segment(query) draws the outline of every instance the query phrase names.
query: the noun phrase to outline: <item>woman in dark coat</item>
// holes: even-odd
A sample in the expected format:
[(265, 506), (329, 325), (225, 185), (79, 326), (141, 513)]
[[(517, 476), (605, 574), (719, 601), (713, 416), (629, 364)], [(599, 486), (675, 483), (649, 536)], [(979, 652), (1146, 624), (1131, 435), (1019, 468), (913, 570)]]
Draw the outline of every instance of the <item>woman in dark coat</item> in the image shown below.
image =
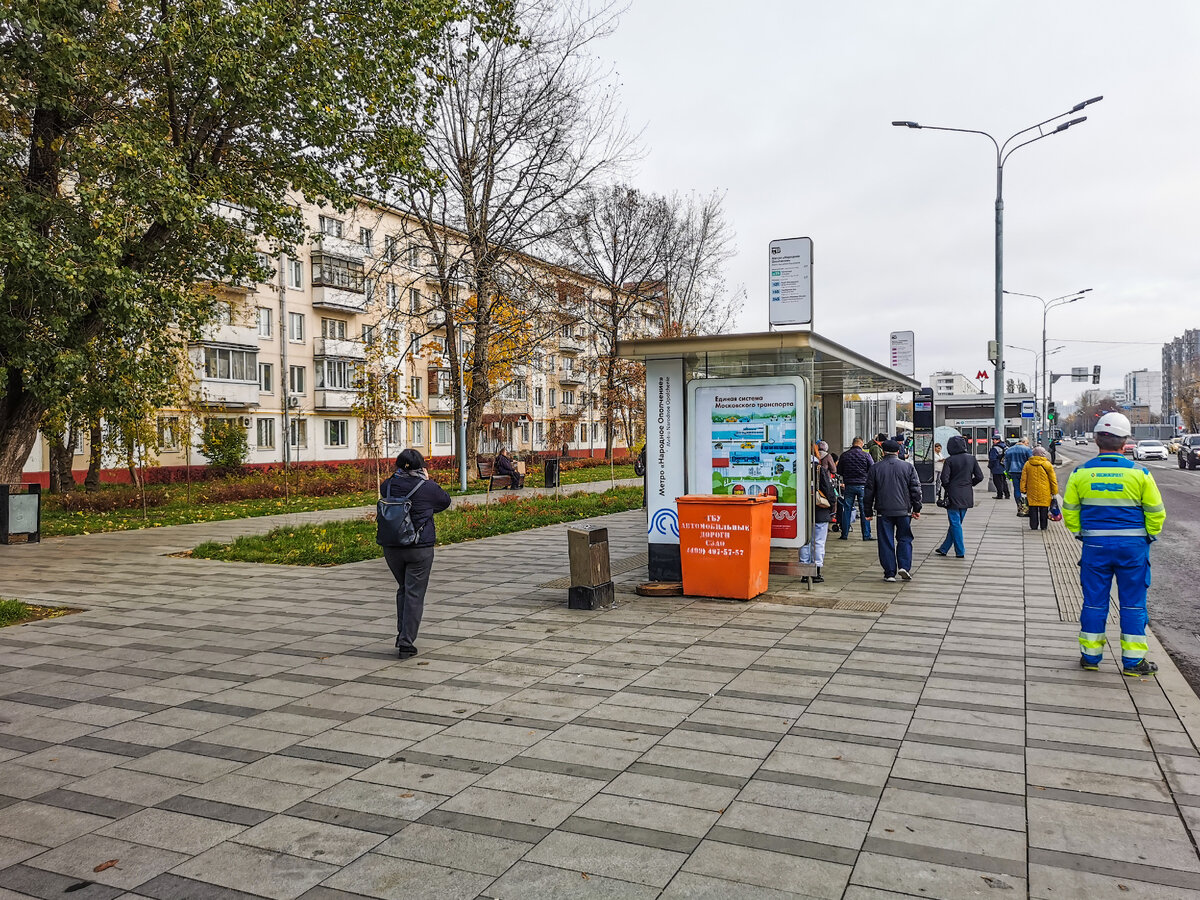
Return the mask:
[(396, 472), (380, 487), (381, 497), (402, 498), (417, 488), (411, 496), (410, 518), (417, 533), (417, 541), (408, 547), (382, 547), (386, 562), (398, 584), (396, 596), (397, 618), (396, 646), (399, 658), (407, 659), (417, 654), (415, 643), (423, 612), (424, 600), (432, 567), (436, 537), (434, 514), (450, 507), (451, 497), (426, 473), (424, 457), (415, 449), (405, 449), (395, 459)]
[(956, 434), (947, 441), (948, 456), (941, 466), (940, 483), (947, 502), (948, 532), (940, 547), (934, 550), (939, 556), (946, 556), (952, 544), (957, 558), (963, 558), (965, 554), (962, 523), (968, 509), (974, 506), (974, 486), (984, 480), (979, 464), (971, 453), (965, 438)]

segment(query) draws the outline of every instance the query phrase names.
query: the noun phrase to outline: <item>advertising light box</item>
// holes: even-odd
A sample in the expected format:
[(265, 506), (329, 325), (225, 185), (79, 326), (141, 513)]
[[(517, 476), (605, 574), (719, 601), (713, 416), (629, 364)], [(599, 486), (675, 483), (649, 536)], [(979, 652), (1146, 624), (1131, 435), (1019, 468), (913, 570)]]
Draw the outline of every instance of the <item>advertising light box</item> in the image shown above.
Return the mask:
[(694, 494), (707, 493), (722, 496), (769, 496), (774, 498), (771, 535), (773, 546), (801, 546), (807, 541), (809, 480), (808, 398), (804, 379), (793, 377), (699, 379), (689, 382), (689, 491)]

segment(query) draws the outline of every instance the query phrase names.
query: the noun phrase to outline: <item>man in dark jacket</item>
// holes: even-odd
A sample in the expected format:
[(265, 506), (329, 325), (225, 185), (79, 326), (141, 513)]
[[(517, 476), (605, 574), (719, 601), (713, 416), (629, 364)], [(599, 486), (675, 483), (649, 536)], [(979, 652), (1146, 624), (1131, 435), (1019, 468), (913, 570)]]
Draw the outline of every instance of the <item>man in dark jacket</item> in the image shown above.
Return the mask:
[(851, 515), (857, 503), (858, 512), (861, 522), (862, 538), (866, 541), (872, 540), (871, 525), (865, 514), (864, 498), (867, 475), (873, 463), (871, 457), (863, 448), (863, 440), (859, 437), (855, 437), (851, 448), (843, 453), (837, 463), (837, 474), (841, 476), (845, 486), (839, 517), (841, 535), (839, 540), (848, 540), (851, 529)]
[(887, 440), (882, 443), (883, 458), (869, 470), (865, 488), (865, 515), (869, 517), (877, 510), (880, 535), (878, 543), (878, 556), (884, 572), (884, 581), (895, 582), (897, 574), (903, 581), (911, 581), (911, 574), (913, 533), (911, 527), (911, 519), (920, 517), (922, 491), (915, 467), (897, 458), (900, 448), (898, 442)]
[(943, 462), (940, 477), (940, 483), (946, 502), (948, 525), (947, 535), (935, 552), (941, 556), (946, 556), (953, 545), (957, 558), (965, 557), (962, 523), (968, 509), (974, 506), (974, 486), (982, 482), (984, 477), (977, 461), (972, 454), (965, 438), (956, 434), (947, 441), (948, 458)]
[(1006, 499), (1010, 498), (1009, 486), (1005, 471), (1006, 444), (1000, 435), (993, 435), (993, 442), (989, 451), (988, 466), (996, 492), (994, 499)]
[(511, 486), (515, 489), (523, 488), (524, 476), (520, 474), (512, 460), (509, 456), (506, 448), (501, 448), (494, 461), (493, 466), (493, 470), (495, 474), (509, 477)]

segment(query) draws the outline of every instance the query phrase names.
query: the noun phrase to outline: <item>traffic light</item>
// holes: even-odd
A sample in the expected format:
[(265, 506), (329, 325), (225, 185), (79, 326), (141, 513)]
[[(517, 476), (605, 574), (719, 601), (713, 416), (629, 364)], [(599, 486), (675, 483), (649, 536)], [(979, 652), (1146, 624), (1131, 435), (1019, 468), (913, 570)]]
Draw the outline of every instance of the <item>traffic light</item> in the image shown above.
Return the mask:
[(1057, 415), (1055, 403), (1051, 402), (1048, 406), (1047, 413), (1048, 422), (1053, 423), (1056, 421)]
[(1100, 380), (1101, 366), (1099, 365), (1094, 365), (1092, 373), (1092, 384), (1099, 384)]

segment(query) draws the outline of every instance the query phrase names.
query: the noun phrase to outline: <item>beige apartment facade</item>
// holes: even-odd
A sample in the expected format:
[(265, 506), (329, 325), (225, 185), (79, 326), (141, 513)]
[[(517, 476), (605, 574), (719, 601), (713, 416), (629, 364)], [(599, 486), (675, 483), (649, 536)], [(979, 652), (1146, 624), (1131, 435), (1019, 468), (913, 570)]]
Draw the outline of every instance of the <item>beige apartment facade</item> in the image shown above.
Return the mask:
[[(158, 466), (205, 465), (198, 448), (206, 421), (230, 420), (248, 432), (248, 465), (336, 463), (391, 455), (412, 446), (428, 457), (451, 456), (455, 451), (453, 382), (441, 310), (433, 305), (440, 286), (415, 221), (396, 208), (365, 201), (344, 213), (312, 206), (303, 209), (311, 240), (293, 254), (259, 260), (273, 273), (269, 281), (240, 288), (218, 286), (219, 317), (190, 348), (192, 408), (161, 410), (158, 415)], [(607, 437), (598, 400), (595, 340), (577, 303), (587, 303), (595, 286), (571, 272), (524, 256), (522, 268), (545, 289), (573, 300), (558, 303), (552, 320), (535, 323), (538, 339), (527, 356), (507, 369), (497, 394), (484, 407), (478, 451), (492, 454), (502, 445), (519, 454), (552, 450), (582, 456), (603, 454)], [(41, 440), (26, 466), (26, 476), (45, 481), (47, 449)], [(471, 328), (460, 328), (460, 359), (471, 352)], [(122, 478), (122, 461), (105, 458), (108, 477)], [(87, 446), (79, 446), (73, 469), (86, 469)], [(613, 437), (619, 453), (629, 443), (623, 429)], [(656, 319), (648, 313), (639, 328), (650, 331)]]

